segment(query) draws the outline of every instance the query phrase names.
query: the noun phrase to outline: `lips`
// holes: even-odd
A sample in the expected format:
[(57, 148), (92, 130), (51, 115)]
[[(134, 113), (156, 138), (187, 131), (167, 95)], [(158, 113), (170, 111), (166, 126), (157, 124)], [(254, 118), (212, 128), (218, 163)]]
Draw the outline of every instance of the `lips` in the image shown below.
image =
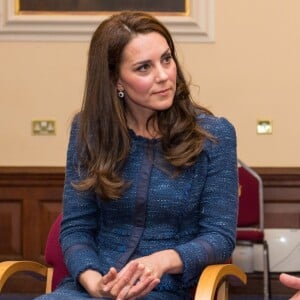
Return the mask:
[(172, 89), (168, 88), (167, 89), (161, 90), (153, 93), (156, 94), (164, 94), (170, 91)]

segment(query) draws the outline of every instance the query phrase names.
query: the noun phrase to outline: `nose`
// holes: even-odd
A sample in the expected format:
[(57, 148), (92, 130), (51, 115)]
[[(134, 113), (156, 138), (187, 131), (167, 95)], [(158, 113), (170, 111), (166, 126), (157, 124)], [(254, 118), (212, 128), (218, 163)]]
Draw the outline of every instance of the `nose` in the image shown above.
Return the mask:
[(156, 81), (159, 82), (164, 81), (168, 79), (168, 74), (166, 69), (161, 65), (159, 65), (158, 67), (157, 65), (156, 74)]

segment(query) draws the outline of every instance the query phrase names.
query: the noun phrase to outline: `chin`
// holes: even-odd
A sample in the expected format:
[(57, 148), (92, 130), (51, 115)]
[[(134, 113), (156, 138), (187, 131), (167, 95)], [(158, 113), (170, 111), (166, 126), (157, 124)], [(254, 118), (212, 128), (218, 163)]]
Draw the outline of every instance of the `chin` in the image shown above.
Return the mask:
[(159, 111), (163, 111), (167, 110), (171, 108), (173, 104), (173, 99), (172, 101), (168, 101), (168, 103), (164, 103), (164, 105), (162, 105), (156, 109)]

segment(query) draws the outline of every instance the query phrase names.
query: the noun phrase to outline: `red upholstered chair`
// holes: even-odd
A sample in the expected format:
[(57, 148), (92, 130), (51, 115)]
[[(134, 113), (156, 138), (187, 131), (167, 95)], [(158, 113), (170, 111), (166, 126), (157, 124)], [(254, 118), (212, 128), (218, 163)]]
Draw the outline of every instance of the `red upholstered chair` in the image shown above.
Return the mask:
[[(41, 275), (46, 281), (45, 293), (53, 291), (59, 283), (68, 273), (67, 269), (64, 263), (62, 252), (59, 242), (59, 237), (61, 218), (61, 213), (52, 226), (49, 232), (45, 249), (45, 260), (48, 266), (32, 261), (8, 261), (0, 262), (0, 293), (8, 278), (18, 272), (26, 272), (30, 275), (35, 273)], [(201, 276), (195, 289), (195, 300), (228, 300), (228, 288), (229, 284), (236, 285), (246, 284), (247, 280), (246, 274), (238, 267), (232, 264), (221, 264), (219, 265), (213, 265), (206, 267)]]
[(40, 275), (46, 280), (45, 291), (47, 293), (53, 291), (62, 280), (68, 273), (68, 272), (63, 260), (63, 256), (59, 240), (60, 228), (62, 215), (60, 213), (52, 225), (48, 234), (45, 249), (45, 261), (48, 266), (32, 261), (5, 261), (0, 263), (0, 292), (5, 283), (7, 279), (15, 273), (20, 272), (28, 272), (30, 276), (35, 273)]
[(263, 248), (263, 262), (264, 300), (270, 300), (270, 288), (269, 265), (269, 254), (267, 242), (264, 238), (264, 213), (263, 190), (263, 183), (261, 177), (252, 169), (240, 160), (239, 161), (238, 173), (239, 177), (239, 213), (238, 218), (237, 241), (237, 245), (247, 242), (253, 244), (262, 244)]
[(53, 224), (49, 232), (46, 244), (45, 251), (45, 260), (47, 264), (53, 267), (53, 274), (51, 288), (53, 291), (61, 281), (68, 273), (66, 266), (63, 260), (63, 256), (61, 248), (59, 241), (60, 228), (62, 216), (60, 213), (59, 215)]

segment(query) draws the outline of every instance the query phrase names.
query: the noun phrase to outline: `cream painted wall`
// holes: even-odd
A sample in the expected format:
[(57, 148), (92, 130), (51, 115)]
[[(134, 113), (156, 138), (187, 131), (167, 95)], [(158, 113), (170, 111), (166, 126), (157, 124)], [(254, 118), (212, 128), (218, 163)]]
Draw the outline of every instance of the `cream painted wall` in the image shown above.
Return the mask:
[[(193, 93), (196, 99), (211, 109), (215, 114), (227, 117), (236, 127), (238, 139), (238, 156), (252, 166), (300, 166), (300, 127), (297, 123), (300, 110), (300, 61), (299, 57), (300, 49), (300, 0), (283, 1), (279, 0), (215, 0), (215, 43), (207, 44), (185, 43), (178, 44), (178, 52), (184, 68), (191, 77), (192, 83), (199, 86), (199, 90), (193, 88)], [(0, 49), (0, 150), (0, 166), (64, 166), (70, 121), (74, 113), (80, 108), (85, 76), (85, 67), (88, 47), (88, 43), (54, 42), (0, 42)], [(55, 119), (57, 124), (57, 136), (31, 136), (31, 121), (35, 119)], [(265, 118), (273, 120), (273, 135), (256, 135), (256, 120)]]

